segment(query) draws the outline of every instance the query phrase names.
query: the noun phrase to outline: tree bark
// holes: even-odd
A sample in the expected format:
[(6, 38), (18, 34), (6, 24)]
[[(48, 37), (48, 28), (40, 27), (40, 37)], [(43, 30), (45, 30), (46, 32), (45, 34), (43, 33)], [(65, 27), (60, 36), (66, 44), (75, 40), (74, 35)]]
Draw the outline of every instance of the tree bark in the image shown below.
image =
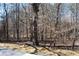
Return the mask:
[(19, 39), (19, 4), (16, 3), (16, 28), (17, 38), (17, 42)]
[(5, 19), (6, 23), (5, 21), (6, 25), (5, 23), (6, 31), (6, 39), (8, 40), (9, 39), (8, 32), (8, 18), (7, 7), (5, 3), (4, 2), (4, 7), (6, 15), (6, 21)]

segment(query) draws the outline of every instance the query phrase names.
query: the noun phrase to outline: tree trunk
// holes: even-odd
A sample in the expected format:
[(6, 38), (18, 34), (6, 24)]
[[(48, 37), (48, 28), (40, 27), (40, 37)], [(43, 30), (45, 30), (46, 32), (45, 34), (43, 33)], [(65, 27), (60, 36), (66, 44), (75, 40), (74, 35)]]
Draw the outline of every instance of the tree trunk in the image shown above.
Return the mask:
[(8, 18), (7, 7), (5, 3), (4, 2), (4, 7), (6, 15), (6, 21), (5, 19), (6, 23), (5, 21), (6, 25), (5, 23), (6, 31), (6, 39), (8, 40), (9, 39), (8, 34)]
[(57, 6), (57, 14), (55, 26), (55, 30), (59, 30), (58, 29), (57, 26), (58, 28), (59, 18), (59, 12), (61, 3), (58, 3)]
[(39, 45), (38, 39), (38, 35), (37, 24), (37, 20), (38, 18), (36, 14), (34, 22), (34, 33), (35, 45), (39, 46), (37, 45)]
[(17, 38), (17, 42), (19, 39), (19, 4), (16, 4), (16, 28)]
[(76, 17), (75, 15), (76, 19), (74, 20), (76, 20), (75, 25), (75, 30), (74, 28), (75, 36), (75, 37), (73, 41), (72, 49), (74, 50), (75, 42), (77, 39), (78, 32), (77, 31), (77, 19), (78, 21), (77, 16), (77, 7), (78, 9), (77, 4), (76, 2), (76, 11), (75, 9), (76, 13)]

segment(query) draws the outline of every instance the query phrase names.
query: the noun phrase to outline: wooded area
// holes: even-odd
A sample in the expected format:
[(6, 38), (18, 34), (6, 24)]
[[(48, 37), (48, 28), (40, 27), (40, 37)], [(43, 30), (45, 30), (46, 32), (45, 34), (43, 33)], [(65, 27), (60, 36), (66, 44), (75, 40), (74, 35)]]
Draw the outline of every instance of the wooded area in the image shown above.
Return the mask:
[(79, 46), (79, 39), (78, 41), (79, 37), (79, 4), (77, 3), (65, 4), (67, 3), (54, 3), (50, 4), (46, 3), (31, 3), (33, 4), (27, 3), (29, 4), (25, 3), (0, 3), (0, 20), (1, 18), (0, 23), (0, 42), (16, 42), (28, 44), (36, 46), (42, 46), (47, 47), (45, 46), (52, 47), (63, 47), (61, 46), (66, 47), (64, 46), (69, 47), (71, 47), (73, 50), (75, 46)]

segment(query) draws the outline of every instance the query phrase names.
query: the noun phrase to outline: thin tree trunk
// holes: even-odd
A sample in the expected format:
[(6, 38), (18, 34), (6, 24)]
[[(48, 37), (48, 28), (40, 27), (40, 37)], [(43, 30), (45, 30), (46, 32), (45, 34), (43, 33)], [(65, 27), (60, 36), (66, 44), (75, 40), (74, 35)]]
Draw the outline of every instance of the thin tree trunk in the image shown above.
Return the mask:
[(19, 4), (16, 3), (16, 26), (17, 38), (17, 42), (19, 39)]
[(62, 3), (58, 3), (57, 6), (57, 14), (55, 26), (55, 30), (59, 30), (57, 28), (59, 21), (59, 12), (61, 4)]
[(77, 33), (78, 35), (77, 30), (77, 19), (78, 21), (77, 16), (77, 2), (76, 5), (76, 17), (75, 21), (76, 19), (75, 26), (75, 30), (74, 28), (75, 36), (75, 37), (73, 41), (72, 49), (74, 50), (75, 42), (77, 39)]
[(4, 7), (6, 15), (6, 26), (5, 24), (6, 30), (6, 39), (8, 40), (9, 39), (8, 34), (8, 18), (7, 7), (5, 3), (4, 2)]

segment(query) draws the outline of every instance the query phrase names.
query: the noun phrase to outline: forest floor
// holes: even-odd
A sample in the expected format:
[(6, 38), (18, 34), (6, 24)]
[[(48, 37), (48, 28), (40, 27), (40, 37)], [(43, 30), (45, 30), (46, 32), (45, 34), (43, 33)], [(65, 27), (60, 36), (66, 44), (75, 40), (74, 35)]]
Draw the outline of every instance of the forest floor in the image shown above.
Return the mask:
[(35, 48), (31, 46), (27, 45), (14, 44), (8, 43), (0, 43), (0, 48), (6, 48), (14, 50), (23, 51), (21, 52), (31, 53), (37, 55), (50, 56), (79, 56), (79, 50), (73, 50), (75, 51), (72, 50), (60, 49), (56, 49), (45, 47), (47, 48), (41, 47), (36, 47), (37, 49), (37, 51), (35, 51)]

